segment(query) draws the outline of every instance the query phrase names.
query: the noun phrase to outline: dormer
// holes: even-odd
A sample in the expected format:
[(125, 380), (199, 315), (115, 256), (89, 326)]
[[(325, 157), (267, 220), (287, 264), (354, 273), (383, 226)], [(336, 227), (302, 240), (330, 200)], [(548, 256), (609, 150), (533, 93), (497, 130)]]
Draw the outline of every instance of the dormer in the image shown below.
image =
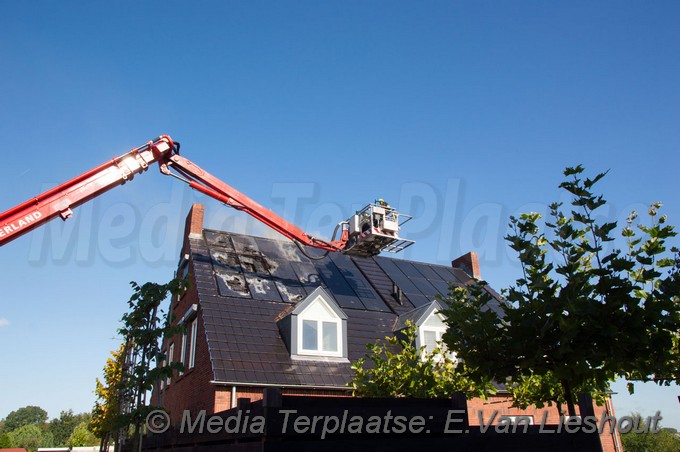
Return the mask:
[[(405, 328), (408, 322), (417, 325), (416, 347), (419, 349), (425, 345), (425, 353), (431, 353), (436, 348), (447, 328), (443, 315), (439, 312), (444, 309), (439, 301), (435, 300), (429, 303), (403, 314), (398, 318), (395, 327), (397, 333)], [(454, 354), (450, 354), (450, 358), (454, 358)]]
[(347, 316), (323, 287), (318, 287), (303, 300), (282, 312), (277, 321), (282, 337), (292, 357), (299, 359), (347, 359)]

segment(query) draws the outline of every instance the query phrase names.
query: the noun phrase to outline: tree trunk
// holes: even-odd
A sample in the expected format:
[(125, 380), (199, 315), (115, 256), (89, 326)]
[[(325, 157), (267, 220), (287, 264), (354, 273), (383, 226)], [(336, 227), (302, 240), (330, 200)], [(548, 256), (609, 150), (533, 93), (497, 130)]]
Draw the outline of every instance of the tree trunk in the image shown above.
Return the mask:
[(560, 380), (563, 391), (563, 395), (565, 399), (567, 404), (568, 414), (570, 416), (576, 416), (576, 412), (575, 407), (573, 396), (569, 383), (565, 380)]
[(556, 403), (556, 408), (558, 411), (558, 419), (561, 419), (563, 415), (562, 406), (562, 405), (561, 401), (555, 401)]
[(135, 422), (134, 429), (132, 437), (132, 445), (130, 450), (134, 452), (138, 451), (140, 449), (141, 445), (140, 441), (141, 441), (140, 427), (138, 422)]

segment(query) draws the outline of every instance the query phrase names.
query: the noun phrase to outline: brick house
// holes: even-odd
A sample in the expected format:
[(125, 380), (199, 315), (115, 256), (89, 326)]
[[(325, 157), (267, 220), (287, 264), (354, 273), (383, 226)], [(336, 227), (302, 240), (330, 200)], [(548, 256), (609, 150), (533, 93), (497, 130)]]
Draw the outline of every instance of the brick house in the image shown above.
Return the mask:
[[(172, 361), (182, 361), (186, 370), (154, 387), (151, 404), (164, 407), (170, 414), (172, 424), (179, 425), (184, 411), (215, 413), (235, 407), (239, 398), (262, 399), (264, 387), (279, 387), (284, 395), (312, 395), (351, 396), (348, 386), (352, 374), (350, 363), (365, 355), (365, 345), (393, 334), (409, 319), (418, 325), (418, 346), (432, 347), (445, 330), (435, 295), (447, 295), (449, 283), (460, 285), (480, 276), (476, 254), (469, 253), (446, 266), (381, 257), (361, 258), (332, 253), (320, 260), (309, 260), (290, 242), (203, 229), (203, 205), (194, 204), (187, 218), (178, 274), (189, 278), (190, 288), (181, 298), (172, 300), (171, 309), (175, 321), (185, 325), (185, 334), (164, 340), (163, 350)], [(501, 415), (531, 416), (538, 425), (543, 418), (552, 424), (558, 424), (557, 410), (553, 407), (545, 410), (532, 407), (525, 410), (513, 409), (508, 395), (500, 391), (487, 400), (475, 399), (468, 401), (470, 425), (478, 425), (480, 413), (487, 422), (495, 410)], [(619, 435), (606, 432), (600, 436), (605, 451), (621, 450)], [(596, 416), (614, 415), (611, 399), (604, 407), (594, 406)], [(490, 307), (500, 313), (500, 301)], [(501, 298), (489, 288), (496, 299)]]

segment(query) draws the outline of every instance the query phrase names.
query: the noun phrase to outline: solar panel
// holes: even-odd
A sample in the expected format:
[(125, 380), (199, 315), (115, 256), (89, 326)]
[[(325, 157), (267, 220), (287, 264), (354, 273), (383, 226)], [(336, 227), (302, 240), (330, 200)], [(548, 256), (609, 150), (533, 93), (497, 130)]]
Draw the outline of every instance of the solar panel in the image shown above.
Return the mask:
[(449, 289), (449, 283), (445, 281), (441, 280), (430, 280), (430, 282), (435, 288), (438, 292), (441, 295), (445, 298), (447, 298), (449, 294), (450, 290)]
[(308, 295), (316, 288), (323, 285), (323, 282), (315, 266), (308, 262), (291, 262), (290, 264), (296, 275), (301, 285), (305, 290)]
[(412, 263), (412, 264), (422, 276), (431, 281), (434, 280), (442, 280), (442, 278), (433, 270), (429, 264), (419, 263)]
[(255, 240), (253, 237), (240, 235), (230, 235), (232, 240), (236, 251), (239, 255), (250, 255), (259, 254), (259, 249)]
[(238, 257), (235, 253), (226, 251), (226, 249), (219, 248), (215, 247), (210, 249), (210, 254), (213, 266), (217, 270), (227, 270), (233, 272), (241, 273), (241, 268)]
[(251, 292), (252, 298), (256, 299), (272, 301), (283, 301), (276, 286), (272, 280), (253, 273), (245, 273), (245, 278)]
[(268, 278), (270, 274), (268, 270), (268, 266), (266, 262), (264, 257), (259, 255), (240, 255), (239, 258), (242, 269), (244, 273), (250, 273), (258, 275), (263, 277)]
[(225, 248), (226, 252), (227, 251), (235, 252), (234, 247), (232, 242), (229, 236), (225, 234), (211, 231), (203, 231), (207, 242), (210, 247), (218, 247)]
[[(205, 230), (205, 237), (209, 244), (210, 258), (215, 270), (220, 294), (237, 297), (250, 297), (261, 300), (295, 303), (305, 298), (317, 287), (324, 286), (341, 307), (386, 312), (390, 309), (357, 265), (347, 256), (335, 252), (320, 260), (310, 260), (290, 243), (268, 239), (239, 235), (222, 234)], [(406, 298), (416, 307), (428, 304), (439, 294), (447, 296), (449, 291), (448, 282), (460, 283), (459, 269), (379, 257), (372, 259), (393, 283), (400, 288)]]
[(351, 308), (360, 309), (364, 307), (354, 291), (345, 279), (331, 259), (325, 258), (321, 260), (313, 261), (314, 265), (325, 284), (335, 297), (338, 305), (344, 308)]
[(332, 253), (329, 256), (347, 282), (359, 298), (366, 309), (376, 311), (390, 312), (389, 308), (375, 291), (357, 267), (348, 256), (337, 253)]
[(286, 262), (301, 262), (305, 258), (300, 254), (298, 249), (291, 242), (287, 242), (256, 237), (253, 239), (262, 253), (277, 261), (277, 263)]
[(395, 264), (396, 260), (382, 257), (376, 257), (375, 260), (392, 281), (405, 293), (420, 293), (420, 291), (413, 283)]
[(393, 259), (395, 266), (401, 270), (409, 279), (418, 278), (423, 278), (422, 273), (418, 272), (416, 268), (410, 263), (402, 260), (397, 259)]
[(413, 305), (417, 307), (428, 304), (432, 301), (421, 291), (411, 279), (407, 277), (404, 273), (395, 263), (398, 260), (381, 257), (376, 257), (375, 260), (381, 268), (387, 275), (402, 291)]
[(251, 294), (254, 299), (273, 301), (283, 301), (275, 283), (272, 281), (269, 269), (272, 265), (269, 260), (260, 252), (258, 244), (253, 237), (236, 235), (232, 235), (231, 237), (238, 255), (239, 261)]
[(431, 268), (444, 280), (456, 284), (460, 284), (461, 282), (455, 275), (452, 267), (440, 266), (436, 266), (432, 265)]
[(430, 301), (434, 300), (440, 292), (426, 279), (421, 277), (419, 278), (411, 278), (411, 279), (417, 287), (421, 288), (422, 294), (426, 296)]
[(435, 287), (417, 270), (416, 266), (409, 262), (397, 260), (395, 260), (395, 265), (406, 274), (423, 295), (424, 295), (431, 299), (437, 294), (439, 293)]
[(430, 264), (412, 262), (411, 264), (424, 276), (440, 295), (446, 298), (449, 293), (449, 282), (456, 280), (450, 273), (446, 278), (442, 278), (439, 273), (436, 272), (434, 266)]
[(249, 289), (243, 274), (235, 272), (220, 270), (216, 270), (215, 278), (217, 282), (219, 293), (224, 296), (249, 298), (251, 297)]
[(303, 288), (296, 274), (289, 261), (293, 254), (292, 251), (293, 246), (285, 247), (288, 243), (271, 240), (256, 238), (256, 242), (260, 251), (265, 257), (268, 264), (268, 268), (275, 285), (284, 301), (293, 302), (298, 302), (305, 298), (307, 294)]
[(274, 279), (273, 281), (281, 296), (283, 300), (287, 302), (296, 303), (305, 299), (307, 295), (303, 287), (299, 286), (294, 286), (277, 279)]
[(404, 293), (409, 300), (415, 307), (419, 307), (424, 305), (428, 305), (433, 301), (421, 293)]

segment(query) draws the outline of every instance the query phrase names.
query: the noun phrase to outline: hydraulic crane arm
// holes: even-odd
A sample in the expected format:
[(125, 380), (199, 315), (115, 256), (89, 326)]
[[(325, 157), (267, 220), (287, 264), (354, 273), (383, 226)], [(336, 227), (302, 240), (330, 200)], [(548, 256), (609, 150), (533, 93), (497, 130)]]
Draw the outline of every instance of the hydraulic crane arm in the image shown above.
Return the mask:
[(174, 145), (170, 137), (162, 136), (144, 145), (94, 168), (79, 176), (59, 185), (0, 214), (0, 246), (5, 244), (36, 228), (45, 224), (58, 216), (65, 220), (72, 215), (72, 209), (109, 190), (130, 180), (136, 175), (146, 170), (150, 164), (154, 163), (167, 154), (172, 152)]
[[(174, 176), (186, 182), (193, 188), (238, 210), (244, 211), (285, 236), (306, 246), (310, 246), (327, 251), (340, 251), (344, 249), (348, 234), (345, 227), (344, 238), (330, 243), (313, 237), (210, 174), (189, 160), (179, 155), (179, 143), (174, 143), (169, 136), (161, 136), (52, 189), (45, 192), (5, 212), (0, 215), (0, 246), (50, 221), (58, 216), (65, 220), (72, 215), (72, 209), (105, 192), (132, 179), (134, 175), (144, 172), (152, 163), (158, 163), (163, 174)], [(181, 176), (171, 173), (170, 168), (174, 168)]]
[[(247, 196), (210, 174), (179, 154), (179, 143), (174, 142), (169, 136), (163, 135), (50, 190), (0, 214), (0, 246), (5, 244), (57, 217), (67, 220), (72, 214), (72, 209), (107, 191), (132, 179), (135, 175), (146, 171), (151, 164), (158, 163), (161, 172), (186, 182), (193, 188), (238, 210), (243, 211), (300, 245), (312, 247), (329, 252), (340, 252), (360, 256), (370, 256), (378, 254), (382, 251), (398, 252), (414, 242), (398, 237), (399, 226), (412, 217), (400, 214), (380, 199), (380, 204), (370, 204), (346, 221), (338, 222), (331, 242), (316, 238), (262, 206)], [(339, 229), (341, 233), (339, 240), (334, 239)], [(407, 217), (406, 221), (400, 221), (400, 217)]]
[(293, 224), (287, 221), (242, 193), (205, 171), (189, 160), (176, 153), (169, 156), (166, 162), (161, 164), (161, 172), (165, 174), (175, 176), (170, 172), (170, 168), (174, 168), (182, 177), (177, 178), (186, 182), (193, 188), (238, 210), (245, 212), (286, 237), (305, 246), (309, 246), (327, 251), (342, 251), (345, 247), (348, 237), (348, 228), (342, 226), (344, 222), (339, 225), (343, 230), (340, 240), (327, 242), (312, 236)]

